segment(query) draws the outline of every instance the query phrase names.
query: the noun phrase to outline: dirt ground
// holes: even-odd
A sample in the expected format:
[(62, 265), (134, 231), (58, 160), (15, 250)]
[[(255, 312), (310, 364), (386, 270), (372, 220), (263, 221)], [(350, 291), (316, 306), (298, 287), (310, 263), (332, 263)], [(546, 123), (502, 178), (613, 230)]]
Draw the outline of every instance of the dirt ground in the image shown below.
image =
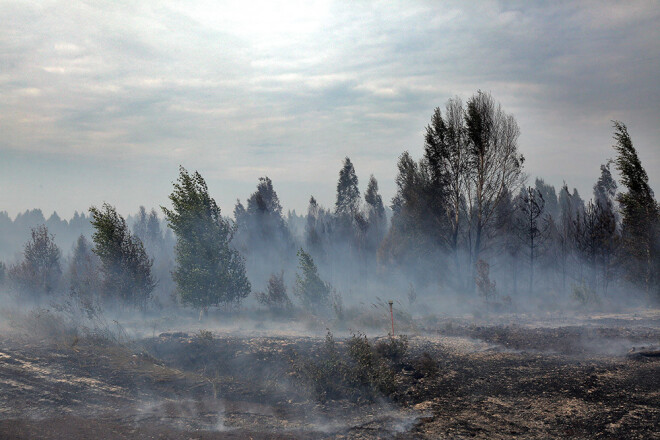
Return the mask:
[[(409, 335), (409, 350), (394, 372), (395, 390), (390, 396), (374, 399), (320, 400), (307, 383), (296, 376), (294, 365), (301, 360), (318, 359), (323, 338), (286, 336), (259, 337), (209, 333), (168, 333), (127, 343), (115, 343), (93, 338), (28, 339), (12, 335), (0, 336), (0, 439), (106, 438), (111, 439), (354, 439), (529, 438), (639, 439), (660, 438), (660, 318), (654, 317), (603, 317), (573, 322), (505, 321), (490, 322), (448, 318), (419, 324), (416, 335)], [(346, 340), (334, 335), (340, 345)]]

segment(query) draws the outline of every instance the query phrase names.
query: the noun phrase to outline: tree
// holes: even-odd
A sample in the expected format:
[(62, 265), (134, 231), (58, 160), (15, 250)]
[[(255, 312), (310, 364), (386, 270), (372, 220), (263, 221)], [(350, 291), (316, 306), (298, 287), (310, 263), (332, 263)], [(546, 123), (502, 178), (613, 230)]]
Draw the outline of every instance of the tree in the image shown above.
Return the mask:
[(575, 188), (572, 196), (565, 182), (558, 196), (559, 212), (559, 217), (557, 223), (556, 240), (557, 262), (562, 278), (562, 290), (565, 294), (567, 290), (566, 282), (574, 269), (573, 265), (576, 247), (575, 237), (578, 218), (584, 211), (584, 205)]
[(474, 265), (479, 259), (487, 233), (492, 225), (497, 206), (507, 191), (515, 191), (523, 180), (522, 169), (524, 158), (518, 151), (519, 128), (513, 116), (505, 113), (499, 104), (496, 105), (490, 94), (479, 91), (467, 102), (466, 121), (468, 143), (468, 176), (467, 195), (474, 233), (474, 241), (472, 245), (472, 260)]
[(559, 215), (559, 207), (558, 198), (554, 186), (547, 184), (544, 180), (540, 178), (536, 178), (535, 183), (535, 187), (537, 191), (541, 194), (545, 203), (545, 213), (554, 219), (557, 219)]
[(339, 217), (346, 217), (350, 219), (359, 211), (360, 203), (360, 193), (358, 187), (358, 179), (353, 165), (350, 159), (346, 157), (343, 162), (343, 166), (339, 173), (339, 177), (337, 185), (337, 197), (335, 205), (335, 214)]
[(244, 258), (230, 244), (234, 231), (232, 225), (221, 216), (221, 212), (214, 199), (209, 195), (206, 183), (202, 176), (197, 172), (191, 175), (181, 166), (179, 177), (169, 198), (172, 203), (172, 209), (162, 207), (170, 227), (176, 235), (176, 265), (173, 276), (180, 297), (183, 303), (204, 311), (210, 307), (239, 301), (250, 293), (251, 287), (246, 275)]
[(234, 212), (236, 223), (236, 234), (234, 239), (238, 248), (244, 250), (248, 257), (254, 259), (259, 254), (264, 258), (258, 264), (263, 265), (269, 261), (282, 259), (293, 255), (293, 239), (282, 214), (282, 208), (277, 194), (269, 177), (260, 177), (256, 191), (247, 199), (247, 210), (238, 200)]
[(256, 295), (258, 301), (262, 304), (277, 312), (282, 312), (291, 308), (292, 304), (286, 292), (286, 286), (284, 280), (284, 273), (283, 271), (278, 274), (272, 274), (269, 279), (266, 292), (257, 292)]
[(611, 174), (610, 167), (612, 161), (608, 161), (607, 163), (600, 166), (601, 174), (598, 179), (593, 188), (594, 196), (594, 202), (599, 203), (603, 206), (608, 206), (614, 209), (614, 203), (616, 199), (617, 184)]
[[(599, 201), (589, 201), (582, 213), (577, 214), (574, 240), (576, 248), (582, 259), (589, 266), (588, 279), (590, 291), (598, 292), (598, 271), (602, 276), (602, 286), (605, 293), (611, 276), (612, 264), (612, 259), (618, 239), (616, 235), (616, 222), (614, 213), (610, 206)], [(584, 282), (582, 275), (580, 282)]]
[(648, 182), (648, 177), (634, 147), (626, 126), (622, 122), (614, 121), (614, 138), (616, 142), (614, 148), (617, 153), (615, 163), (621, 177), (621, 181), (627, 192), (619, 193), (617, 197), (622, 217), (622, 236), (628, 275), (629, 279), (635, 283), (641, 283), (644, 287), (648, 300), (653, 290), (657, 300), (660, 299), (660, 247), (658, 237), (660, 233), (660, 209)]
[(440, 108), (436, 108), (432, 117), (431, 123), (426, 129), (424, 152), (424, 158), (429, 170), (430, 180), (434, 186), (433, 191), (436, 199), (434, 205), (437, 209), (437, 215), (445, 216), (449, 226), (449, 234), (443, 234), (446, 243), (453, 254), (456, 267), (456, 274), (460, 272), (458, 255), (459, 235), (466, 216), (465, 193), (469, 175), (468, 148), (468, 141), (465, 123), (465, 112), (462, 101), (458, 98), (453, 98), (448, 101), (445, 108), (445, 117), (443, 118)]
[(94, 228), (93, 239), (95, 246), (92, 251), (101, 259), (102, 287), (106, 299), (120, 299), (124, 304), (128, 304), (144, 309), (156, 284), (151, 272), (153, 261), (148, 256), (141, 240), (130, 232), (125, 220), (112, 205), (104, 203), (101, 209), (90, 207), (90, 211), (92, 218), (91, 223)]
[(296, 273), (296, 277), (294, 293), (301, 301), (304, 307), (313, 312), (324, 312), (329, 309), (331, 298), (331, 289), (330, 285), (322, 280), (318, 274), (318, 270), (311, 256), (301, 248), (298, 252), (299, 264), (300, 273)]
[(431, 204), (429, 200), (429, 188), (427, 176), (416, 161), (415, 161), (407, 151), (399, 157), (396, 181), (397, 191), (392, 200), (391, 206), (393, 213), (390, 229), (379, 251), (379, 260), (412, 267), (403, 263), (410, 263), (414, 266), (419, 265), (432, 252), (436, 249), (439, 241), (440, 228), (436, 227), (429, 212)]
[(518, 203), (517, 228), (520, 237), (528, 250), (530, 274), (529, 279), (529, 293), (533, 293), (535, 261), (538, 256), (540, 247), (547, 238), (549, 229), (549, 225), (548, 218), (544, 216), (545, 202), (540, 192), (536, 189), (530, 186), (522, 190), (518, 198)]
[(603, 290), (606, 295), (607, 293), (609, 282), (613, 277), (615, 255), (616, 255), (620, 241), (617, 228), (617, 216), (615, 206), (615, 201), (617, 185), (610, 172), (610, 161), (607, 164), (601, 165), (601, 175), (594, 186), (594, 203), (596, 207), (596, 229), (595, 234), (597, 242), (597, 250), (596, 263), (600, 268)]
[(99, 265), (98, 258), (94, 253), (87, 239), (82, 235), (80, 235), (74, 247), (73, 254), (70, 262), (68, 274), (70, 294), (78, 303), (91, 319), (98, 309), (99, 292), (101, 285), (100, 280), (97, 274)]
[(367, 212), (366, 216), (368, 226), (366, 239), (368, 248), (373, 251), (377, 249), (381, 242), (386, 232), (386, 222), (385, 209), (383, 203), (382, 198), (378, 192), (378, 182), (372, 174), (365, 193), (365, 200), (367, 208)]
[[(504, 195), (496, 210), (494, 225), (494, 231), (496, 239), (497, 253), (503, 257), (499, 259), (508, 266), (511, 278), (511, 291), (517, 295), (518, 281), (520, 270), (519, 257), (523, 244), (516, 230), (517, 226), (516, 222), (518, 214), (517, 207), (518, 199), (513, 197), (510, 191), (507, 190)], [(477, 281), (479, 278), (479, 266), (477, 266)], [(479, 286), (477, 282), (477, 288), (478, 292), (482, 292)]]
[(136, 221), (133, 226), (133, 234), (139, 238), (143, 243), (148, 253), (154, 257), (159, 254), (163, 245), (163, 234), (161, 230), (160, 223), (156, 210), (152, 209), (148, 214), (144, 206), (140, 206)]
[(0, 261), (0, 287), (4, 285), (6, 278), (7, 271), (6, 264), (2, 261)]
[(146, 242), (147, 232), (147, 214), (145, 206), (140, 206), (138, 212), (137, 217), (133, 226), (133, 234), (138, 237), (144, 242)]
[(9, 271), (9, 278), (22, 288), (33, 294), (51, 294), (57, 289), (62, 273), (60, 261), (61, 259), (61, 253), (54, 240), (54, 236), (50, 233), (45, 225), (41, 225), (31, 230), (31, 240), (25, 244), (23, 255), (23, 261), (16, 265), (11, 267)]

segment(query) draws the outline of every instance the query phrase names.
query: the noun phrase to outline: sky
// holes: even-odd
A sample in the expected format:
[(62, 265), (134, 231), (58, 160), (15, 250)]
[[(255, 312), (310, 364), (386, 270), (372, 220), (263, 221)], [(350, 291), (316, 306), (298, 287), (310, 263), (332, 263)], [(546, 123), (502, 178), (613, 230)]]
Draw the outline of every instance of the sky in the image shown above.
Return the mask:
[(166, 204), (180, 166), (201, 172), (224, 214), (230, 215), (237, 198), (245, 201), (263, 175), (271, 178), (285, 210), (305, 211), (311, 194), (324, 206), (333, 206), (337, 178), (344, 156), (349, 156), (355, 166), (363, 193), (370, 174), (375, 174), (386, 202), (394, 195), (397, 157), (406, 150), (418, 159), (423, 152), (423, 134), (435, 107), (442, 107), (454, 95), (466, 100), (478, 90), (488, 91), (517, 120), (521, 131), (519, 146), (531, 184), (537, 176), (558, 187), (564, 182), (589, 198), (601, 164), (613, 157), (612, 119), (625, 122), (656, 194), (660, 187), (660, 1), (501, 2), (239, 1), (0, 1), (0, 207), (12, 216), (34, 207), (66, 217), (107, 201), (125, 214)]

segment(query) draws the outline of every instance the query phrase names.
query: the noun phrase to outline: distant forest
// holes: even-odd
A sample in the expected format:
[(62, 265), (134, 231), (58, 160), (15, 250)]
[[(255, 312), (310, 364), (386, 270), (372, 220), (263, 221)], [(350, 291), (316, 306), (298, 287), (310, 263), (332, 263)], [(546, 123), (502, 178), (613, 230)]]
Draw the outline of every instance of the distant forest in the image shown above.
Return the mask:
[[(495, 307), (601, 306), (612, 307), (624, 304), (649, 304), (660, 300), (660, 210), (625, 124), (613, 121), (613, 147), (603, 146), (613, 157), (600, 165), (600, 176), (593, 185), (593, 194), (581, 195), (566, 184), (557, 189), (540, 178), (528, 180), (518, 143), (519, 129), (514, 116), (505, 112), (489, 93), (477, 92), (465, 102), (455, 97), (432, 114), (423, 139), (424, 151), (420, 159), (403, 152), (397, 160), (396, 194), (386, 207), (373, 174), (362, 188), (350, 158), (346, 157), (339, 171), (334, 206), (324, 208), (312, 195), (306, 215), (283, 211), (272, 179), (260, 177), (255, 190), (244, 202), (238, 200), (231, 216), (220, 212), (201, 175), (182, 169), (170, 196), (172, 207), (141, 208), (126, 220), (110, 206), (95, 207), (66, 221), (54, 214), (47, 219), (38, 208), (12, 218), (0, 211), (0, 281), (14, 291), (39, 296), (64, 291), (86, 301), (118, 300), (142, 308), (183, 304), (204, 310), (211, 306), (236, 304), (247, 298), (268, 307), (284, 309), (294, 304), (311, 309), (336, 311), (375, 295), (393, 297), (421, 307), (440, 295), (462, 296)], [(620, 182), (612, 177), (617, 170)]]

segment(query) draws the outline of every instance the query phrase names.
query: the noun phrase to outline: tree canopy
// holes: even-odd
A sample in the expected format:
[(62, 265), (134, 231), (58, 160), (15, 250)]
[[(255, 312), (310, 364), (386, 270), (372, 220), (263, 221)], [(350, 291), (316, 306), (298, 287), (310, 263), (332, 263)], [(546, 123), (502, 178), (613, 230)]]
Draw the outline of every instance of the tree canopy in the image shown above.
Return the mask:
[(215, 201), (209, 194), (206, 182), (199, 173), (189, 174), (184, 167), (180, 167), (179, 177), (169, 198), (172, 203), (172, 209), (162, 207), (169, 225), (176, 235), (176, 265), (173, 276), (181, 302), (200, 309), (239, 301), (250, 293), (251, 286), (246, 275), (244, 258), (231, 245), (234, 229), (230, 222), (221, 216), (221, 212)]

